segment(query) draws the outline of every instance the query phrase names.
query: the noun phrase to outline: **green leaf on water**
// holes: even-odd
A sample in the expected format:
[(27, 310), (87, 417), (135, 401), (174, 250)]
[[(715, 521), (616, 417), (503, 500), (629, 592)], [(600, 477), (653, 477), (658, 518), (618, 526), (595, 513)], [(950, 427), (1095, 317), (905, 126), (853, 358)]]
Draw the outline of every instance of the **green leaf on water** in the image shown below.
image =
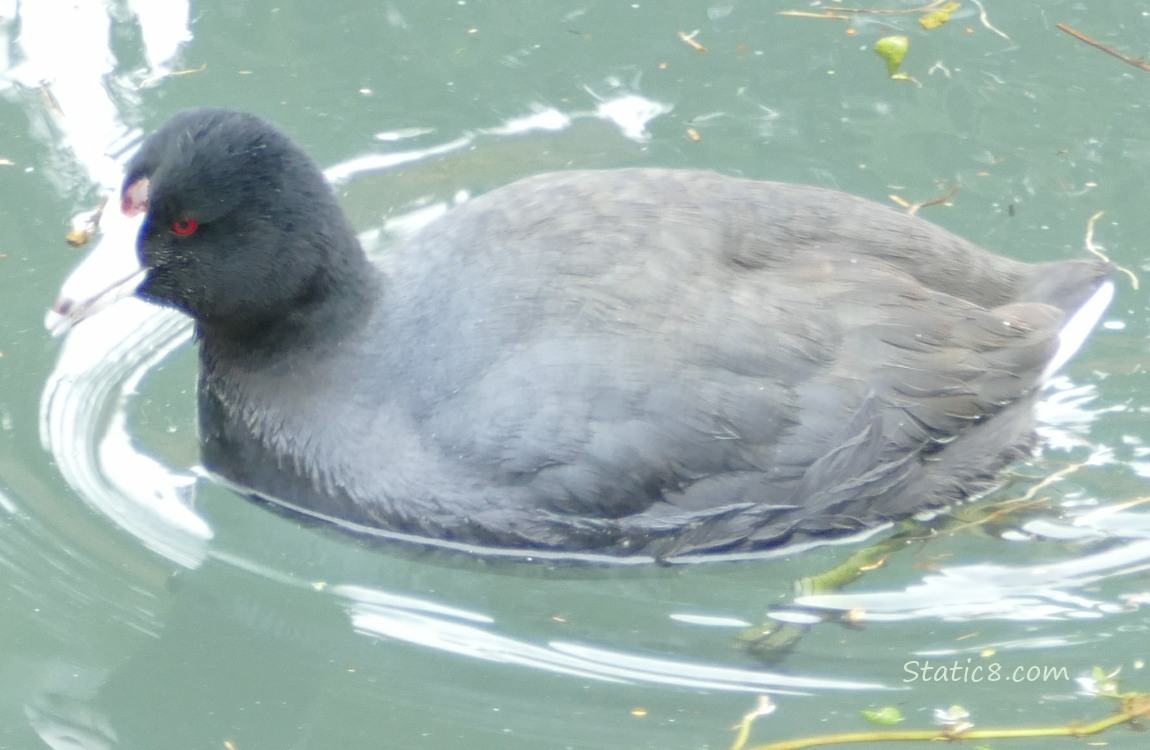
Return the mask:
[(874, 724), (889, 726), (896, 724), (903, 720), (901, 713), (897, 707), (891, 706), (887, 706), (873, 710), (862, 710), (862, 715), (866, 720)]
[(874, 50), (886, 63), (890, 78), (907, 78), (906, 74), (901, 74), (899, 70), (901, 63), (909, 48), (909, 38), (900, 34), (879, 38), (874, 45)]
[(937, 28), (950, 19), (951, 14), (960, 7), (960, 3), (956, 2), (950, 2), (945, 5), (930, 12), (924, 14), (919, 18), (919, 22), (922, 27), (929, 30)]

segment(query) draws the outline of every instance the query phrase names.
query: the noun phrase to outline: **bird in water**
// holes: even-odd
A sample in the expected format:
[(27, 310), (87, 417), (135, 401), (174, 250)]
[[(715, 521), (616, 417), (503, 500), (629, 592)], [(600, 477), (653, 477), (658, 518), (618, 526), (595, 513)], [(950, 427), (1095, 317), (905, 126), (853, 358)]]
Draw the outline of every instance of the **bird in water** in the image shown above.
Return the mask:
[(686, 170), (638, 169), (558, 172), (531, 177), (468, 200), (370, 261), (337, 199), (312, 159), (282, 131), (257, 116), (219, 108), (179, 113), (148, 138), (127, 165), (116, 220), (131, 221), (135, 244), (121, 242), (117, 282), (86, 290), (81, 264), (48, 315), (48, 327), (59, 333), (127, 294), (181, 311), (193, 319), (199, 355), (198, 412), (203, 466), (237, 490), (280, 510), (358, 533), (504, 553), (691, 559), (749, 553), (851, 533), (970, 498), (993, 488), (998, 471), (1033, 445), (1034, 407), (1045, 378), (1069, 358), (1103, 314), (1113, 294), (1110, 264), (1094, 258), (1027, 264), (988, 252), (920, 218), (833, 190)]

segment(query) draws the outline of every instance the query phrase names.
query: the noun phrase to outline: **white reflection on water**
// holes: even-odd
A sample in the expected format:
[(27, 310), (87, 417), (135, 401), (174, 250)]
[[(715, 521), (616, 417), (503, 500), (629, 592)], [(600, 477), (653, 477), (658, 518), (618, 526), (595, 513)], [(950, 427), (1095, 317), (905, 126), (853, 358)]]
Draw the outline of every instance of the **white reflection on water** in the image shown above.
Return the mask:
[(73, 699), (61, 693), (41, 695), (36, 702), (27, 704), (24, 708), (25, 717), (43, 742), (53, 750), (109, 750), (120, 746), (118, 737), (108, 718), (85, 701)]
[[(1105, 414), (1123, 411), (1125, 406), (1115, 405), (1105, 408), (1093, 404), (1097, 397), (1097, 390), (1093, 384), (1077, 385), (1064, 375), (1058, 375), (1046, 382), (1046, 393), (1037, 408), (1039, 442), (1044, 450), (1072, 451), (1089, 444), (1084, 437), (1092, 423)], [(1090, 446), (1094, 449), (1087, 463), (1098, 465), (1112, 461), (1112, 450), (1106, 446)]]
[(1077, 593), (1107, 579), (1138, 574), (1150, 570), (1150, 528), (1143, 522), (1142, 539), (1127, 544), (1111, 546), (1097, 552), (1055, 562), (1016, 566), (984, 564), (947, 567), (924, 577), (920, 583), (899, 591), (801, 596), (795, 600), (800, 605), (834, 610), (862, 612), (860, 619), (870, 621), (894, 621), (922, 618), (967, 620), (975, 618), (1033, 621), (1056, 618), (1099, 618), (1106, 614), (1129, 609), (1124, 605)]
[(1, 492), (0, 493), (0, 508), (7, 513), (12, 514), (17, 513), (17, 507), (12, 501)]
[(536, 644), (498, 633), (484, 626), (492, 621), (488, 616), (432, 604), (422, 600), (358, 586), (339, 586), (333, 592), (348, 599), (349, 616), (356, 630), (377, 637), (385, 637), (478, 659), (601, 681), (635, 684), (652, 684), (712, 690), (784, 694), (805, 694), (809, 691), (836, 689), (884, 689), (884, 685), (770, 672), (763, 669), (743, 669), (672, 659), (651, 657), (575, 643), (558, 641)]
[(212, 537), (210, 529), (186, 504), (187, 492), (195, 480), (190, 472), (166, 467), (136, 447), (127, 427), (127, 407), (140, 381), (152, 367), (191, 337), (187, 320), (169, 311), (159, 311), (138, 300), (126, 299), (86, 322), (78, 335), (67, 336), (41, 397), (41, 436), (44, 447), (52, 453), (63, 476), (84, 500), (134, 536), (150, 549), (183, 566), (196, 567), (205, 557), (203, 542)]
[[(127, 125), (135, 120), (140, 106), (139, 83), (160, 80), (169, 72), (182, 44), (189, 39), (189, 0), (128, 0), (123, 3), (64, 0), (35, 0), (16, 4), (1, 15), (10, 24), (0, 24), (0, 42), (6, 49), (11, 42), (14, 53), (0, 73), (0, 91), (10, 95), (35, 93), (41, 107), (31, 111), (32, 133), (52, 147), (53, 160), (44, 170), (63, 195), (92, 184), (112, 188), (120, 177), (120, 156), (139, 134)], [(110, 45), (116, 31), (128, 26), (140, 34), (145, 65), (138, 68), (123, 66)], [(17, 29), (11, 40), (4, 38)]]
[(495, 616), (425, 599), (362, 585), (340, 584), (320, 588), (293, 573), (250, 558), (237, 556), (224, 550), (212, 550), (213, 558), (290, 588), (310, 589), (337, 597), (355, 631), (376, 638), (384, 638), (483, 661), (511, 665), (602, 682), (672, 686), (733, 692), (805, 695), (824, 690), (890, 690), (883, 684), (772, 672), (762, 668), (748, 669), (641, 655), (579, 643), (557, 640), (538, 643), (510, 634)]

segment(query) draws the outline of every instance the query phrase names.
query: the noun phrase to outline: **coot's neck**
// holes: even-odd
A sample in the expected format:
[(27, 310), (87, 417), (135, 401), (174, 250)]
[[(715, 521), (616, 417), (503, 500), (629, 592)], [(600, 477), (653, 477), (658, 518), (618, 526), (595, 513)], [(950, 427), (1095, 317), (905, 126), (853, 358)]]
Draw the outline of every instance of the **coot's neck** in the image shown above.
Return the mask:
[(332, 256), (331, 262), (320, 268), (306, 286), (306, 291), (280, 314), (261, 321), (248, 321), (240, 327), (233, 321), (196, 320), (196, 333), (201, 345), (201, 359), (209, 372), (218, 368), (259, 369), (301, 355), (323, 356), (364, 326), (381, 300), (383, 275), (366, 257), (354, 235), (349, 232), (346, 246)]

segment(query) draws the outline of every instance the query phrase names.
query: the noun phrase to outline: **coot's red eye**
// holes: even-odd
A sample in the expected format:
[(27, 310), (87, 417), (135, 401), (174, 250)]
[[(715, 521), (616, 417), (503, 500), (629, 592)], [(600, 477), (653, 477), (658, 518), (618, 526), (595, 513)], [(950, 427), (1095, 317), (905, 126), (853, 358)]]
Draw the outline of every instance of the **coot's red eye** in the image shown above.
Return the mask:
[(198, 229), (198, 222), (193, 219), (182, 219), (175, 221), (172, 225), (172, 231), (176, 234), (182, 236), (187, 236), (192, 234)]

